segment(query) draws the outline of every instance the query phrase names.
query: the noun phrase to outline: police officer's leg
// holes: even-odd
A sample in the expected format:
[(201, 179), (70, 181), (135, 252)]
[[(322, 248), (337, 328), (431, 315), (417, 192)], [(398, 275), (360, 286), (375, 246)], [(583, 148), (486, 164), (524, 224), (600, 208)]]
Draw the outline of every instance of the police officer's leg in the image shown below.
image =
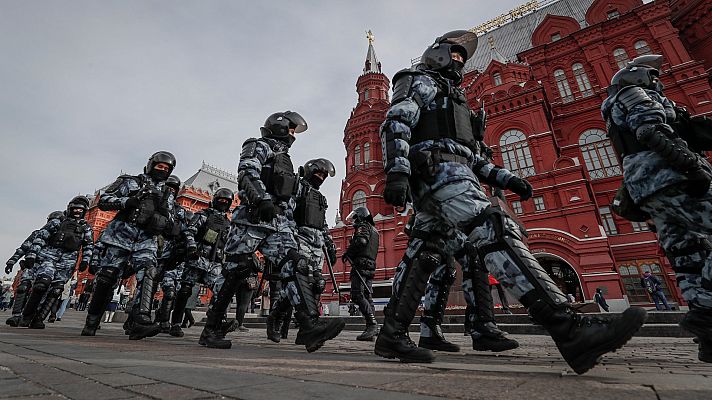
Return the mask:
[(361, 341), (373, 341), (377, 335), (378, 331), (378, 326), (376, 321), (373, 307), (370, 300), (371, 298), (369, 290), (368, 283), (368, 279), (359, 271), (355, 268), (353, 266), (350, 274), (351, 290), (351, 296), (352, 300), (358, 307), (365, 320), (366, 329), (355, 339)]
[(29, 297), (29, 293), (32, 286), (32, 279), (22, 279), (16, 289), (15, 294), (15, 298), (13, 303), (12, 312), (12, 316), (6, 320), (6, 324), (13, 327), (16, 327), (20, 321), (23, 309), (25, 304)]
[(470, 258), (465, 254), (458, 258), (463, 270), (463, 294), (470, 310), (468, 316), (470, 329), (466, 332), (472, 337), (473, 349), (480, 351), (491, 351), (498, 352), (513, 349), (519, 346), (518, 342), (507, 337), (505, 332), (498, 328), (495, 321), (493, 301), (488, 272), (481, 264), (478, 258)]
[(121, 277), (123, 268), (125, 268), (130, 255), (129, 251), (114, 246), (106, 245), (103, 256), (100, 263), (100, 268), (95, 278), (93, 294), (90, 303), (88, 307), (87, 316), (84, 328), (81, 333), (82, 336), (95, 336), (98, 327), (102, 316), (108, 305), (111, 299), (114, 286)]
[(568, 305), (566, 297), (558, 288), (532, 255), (522, 240), (522, 234), (517, 224), (510, 218), (498, 210), (488, 206), (483, 206), (485, 199), (480, 206), (474, 208), (481, 210), (480, 215), (470, 221), (472, 228), (468, 240), (474, 245), (472, 257), (479, 256), (487, 268), (529, 311), (533, 319), (547, 330), (554, 340), (563, 357), (576, 373), (581, 374), (594, 367), (602, 355), (615, 350), (627, 342), (645, 321), (646, 313), (642, 308), (629, 308), (619, 317), (589, 317), (578, 314)]
[(285, 296), (282, 301), (286, 308), (286, 310), (282, 319), (280, 331), (280, 335), (281, 339), (287, 339), (292, 320), (293, 308), (290, 303), (285, 294)]
[[(207, 320), (198, 343), (204, 345), (210, 348), (216, 348), (227, 349), (231, 347), (231, 341), (224, 338), (223, 322), (226, 316), (226, 312), (234, 297), (239, 283), (253, 267), (251, 263), (253, 259), (253, 254), (233, 254), (228, 257), (228, 261), (223, 269), (224, 275), (224, 282), (220, 285), (214, 286), (214, 300), (207, 313)], [(218, 290), (216, 286), (220, 286)]]
[(192, 295), (192, 291), (200, 276), (200, 270), (196, 266), (197, 260), (191, 260), (186, 263), (182, 275), (180, 283), (180, 287), (177, 292), (174, 306), (171, 318), (171, 327), (169, 331), (170, 336), (179, 337), (185, 336), (181, 326), (184, 316), (186, 305)]
[[(51, 285), (53, 274), (53, 268), (45, 266), (41, 270), (33, 283), (31, 293), (22, 312), (22, 318), (19, 323), (19, 326), (24, 327), (29, 327)], [(42, 263), (52, 264), (52, 261), (46, 261)], [(49, 274), (45, 273), (49, 271)]]
[(269, 282), (270, 312), (267, 318), (266, 329), (267, 338), (275, 343), (279, 343), (281, 338), (280, 332), (282, 328), (283, 324), (289, 324), (289, 321), (284, 321), (286, 317), (285, 313), (289, 305), (289, 301), (286, 297), (286, 295), (282, 296), (282, 285), (280, 281), (272, 279)]
[(171, 312), (174, 306), (176, 298), (176, 286), (170, 283), (162, 286), (163, 297), (160, 305), (156, 313), (156, 320), (160, 325), (162, 333), (169, 333), (171, 325), (170, 322)]
[(45, 329), (44, 320), (48, 317), (63, 291), (64, 285), (64, 281), (53, 281), (47, 293), (44, 302), (40, 306), (37, 312), (34, 316), (29, 327), (32, 329)]
[(430, 277), (426, 289), (423, 313), (420, 320), (420, 337), (418, 346), (424, 348), (448, 352), (459, 352), (460, 348), (459, 346), (446, 340), (441, 328), (444, 318), (445, 311), (451, 287), (455, 280), (456, 276), (456, 271), (453, 258), (449, 257), (444, 263), (440, 265)]
[(131, 261), (134, 266), (135, 270), (143, 270), (143, 279), (137, 283), (138, 299), (138, 307), (134, 307), (133, 319), (134, 323), (129, 336), (129, 340), (140, 340), (147, 337), (151, 337), (160, 333), (160, 328), (159, 324), (153, 321), (152, 316), (155, 283), (159, 275), (155, 250), (151, 248), (146, 248), (134, 252), (131, 257)]

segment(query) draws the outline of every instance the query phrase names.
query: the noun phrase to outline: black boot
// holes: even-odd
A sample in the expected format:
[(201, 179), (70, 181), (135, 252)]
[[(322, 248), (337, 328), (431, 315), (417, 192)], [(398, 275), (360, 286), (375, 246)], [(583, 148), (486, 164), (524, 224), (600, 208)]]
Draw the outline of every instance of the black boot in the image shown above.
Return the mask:
[(374, 341), (378, 333), (378, 325), (374, 315), (372, 314), (365, 315), (366, 325), (364, 332), (357, 336), (356, 340), (361, 341)]
[(47, 292), (45, 299), (35, 314), (29, 327), (32, 329), (44, 329), (45, 327), (44, 321), (51, 313), (59, 299), (63, 290), (64, 285), (59, 282), (55, 282)]
[(133, 328), (134, 321), (133, 320), (133, 315), (138, 313), (138, 304), (133, 304), (130, 309), (128, 309), (126, 313), (127, 315), (125, 322), (123, 324), (124, 334), (126, 335), (130, 335)]
[(281, 339), (287, 339), (291, 323), (292, 317), (292, 309), (291, 305), (287, 304), (287, 310), (285, 313), (284, 317), (282, 318), (280, 330), (280, 335)]
[(282, 323), (282, 320), (276, 309), (273, 309), (269, 314), (266, 321), (266, 330), (267, 338), (271, 341), (278, 343), (281, 341), (280, 331)]
[(499, 329), (494, 322), (481, 323), (477, 322), (471, 332), (473, 350), (498, 352), (515, 349), (519, 347), (519, 343), (515, 340), (508, 338), (507, 333)]
[(13, 304), (12, 312), (12, 316), (6, 320), (6, 324), (12, 327), (17, 327), (21, 319), (22, 312), (27, 301), (30, 296), (29, 295), (32, 285), (32, 281), (28, 280), (22, 280), (18, 286), (15, 292), (15, 298)]
[(209, 348), (227, 349), (231, 348), (231, 341), (223, 338), (220, 328), (224, 317), (224, 313), (220, 313), (212, 309), (207, 312), (207, 320), (199, 340), (199, 344), (203, 345)]
[(169, 287), (167, 286), (163, 288), (163, 298), (159, 307), (156, 313), (156, 322), (158, 322), (161, 329), (161, 333), (169, 333), (171, 326), (170, 320), (172, 311), (176, 296), (176, 291), (174, 287)]
[(137, 311), (133, 316), (133, 325), (130, 331), (129, 340), (140, 340), (148, 337), (152, 337), (160, 333), (161, 329), (158, 323), (152, 321), (151, 315), (154, 295), (154, 283), (155, 279), (158, 274), (158, 269), (154, 266), (150, 266), (145, 268), (143, 279), (140, 284), (141, 286), (138, 308), (133, 309)]
[(180, 324), (182, 323), (185, 313), (185, 308), (189, 299), (192, 294), (193, 285), (191, 285), (186, 282), (181, 282), (180, 288), (177, 292), (171, 317), (171, 330), (169, 334), (176, 337), (182, 337), (183, 333)]
[(578, 374), (583, 374), (595, 366), (602, 355), (616, 350), (624, 345), (646, 321), (646, 312), (643, 308), (632, 307), (627, 309), (619, 316), (593, 317), (578, 314), (567, 305), (561, 305), (555, 306), (542, 299), (535, 302), (529, 307), (529, 311), (534, 321), (540, 324), (548, 331), (568, 365)]
[(21, 317), (20, 315), (16, 315), (11, 317), (6, 320), (6, 324), (12, 327), (17, 327), (21, 319)]
[[(418, 347), (447, 352), (459, 352), (461, 348), (457, 345), (448, 341), (444, 336), (440, 323), (433, 318), (428, 316), (423, 316), (421, 319), (421, 335), (418, 343)], [(424, 329), (430, 332), (430, 336), (423, 336)]]
[(178, 324), (172, 324), (170, 328), (168, 334), (175, 337), (182, 337), (184, 336), (184, 332), (182, 330), (181, 326)]
[(698, 308), (692, 308), (683, 318), (679, 323), (681, 327), (697, 336), (699, 345), (699, 351), (698, 356), (699, 360), (708, 363), (712, 363), (712, 311)]
[(345, 326), (345, 321), (340, 318), (330, 318), (328, 319), (310, 316), (304, 311), (296, 311), (295, 316), (299, 322), (299, 329), (295, 340), (295, 344), (304, 345), (309, 353), (313, 352), (322, 347), (325, 342), (334, 338), (342, 331)]
[(96, 331), (98, 327), (101, 320), (102, 315), (95, 315), (87, 314), (85, 325), (81, 333), (81, 336), (96, 336)]
[(411, 339), (408, 333), (408, 325), (401, 324), (394, 319), (387, 316), (376, 340), (374, 352), (379, 356), (390, 359), (398, 358), (402, 362), (425, 363), (430, 363), (434, 361), (435, 357), (432, 351), (426, 348), (418, 347)]
[(49, 290), (51, 283), (51, 278), (41, 277), (36, 280), (32, 287), (32, 290), (28, 299), (22, 312), (22, 317), (18, 325), (21, 327), (29, 327), (31, 324), (35, 316), (38, 312), (41, 306), (41, 302)]
[(235, 319), (229, 318), (231, 319), (225, 319), (221, 322), (220, 327), (220, 333), (223, 338), (229, 333), (233, 332), (237, 329), (239, 325), (236, 319)]

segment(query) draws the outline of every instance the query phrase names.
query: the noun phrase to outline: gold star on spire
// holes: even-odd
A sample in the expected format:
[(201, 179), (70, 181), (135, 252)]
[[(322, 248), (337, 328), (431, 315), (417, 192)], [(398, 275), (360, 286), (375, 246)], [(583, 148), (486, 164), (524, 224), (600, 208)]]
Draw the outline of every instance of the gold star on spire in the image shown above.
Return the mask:
[(369, 42), (369, 44), (372, 44), (375, 39), (375, 38), (371, 30), (369, 30), (366, 32), (366, 36)]

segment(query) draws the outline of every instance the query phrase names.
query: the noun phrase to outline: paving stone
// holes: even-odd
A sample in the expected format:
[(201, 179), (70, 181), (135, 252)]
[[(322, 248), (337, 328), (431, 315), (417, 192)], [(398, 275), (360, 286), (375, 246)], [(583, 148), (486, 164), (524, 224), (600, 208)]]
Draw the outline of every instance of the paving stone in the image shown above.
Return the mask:
[(126, 387), (127, 390), (152, 397), (163, 399), (197, 399), (214, 398), (215, 394), (210, 393), (167, 383), (156, 383), (158, 384), (141, 385), (137, 385)]
[(50, 390), (18, 378), (12, 379), (3, 379), (0, 385), (0, 398), (27, 396), (33, 396), (45, 394), (53, 394)]

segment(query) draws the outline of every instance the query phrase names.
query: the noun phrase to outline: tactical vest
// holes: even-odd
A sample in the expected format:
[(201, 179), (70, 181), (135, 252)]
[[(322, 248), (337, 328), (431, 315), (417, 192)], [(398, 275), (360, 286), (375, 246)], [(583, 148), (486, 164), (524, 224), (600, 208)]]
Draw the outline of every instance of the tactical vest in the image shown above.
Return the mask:
[(83, 241), (85, 231), (84, 224), (79, 220), (72, 218), (64, 218), (57, 232), (50, 237), (48, 243), (54, 247), (70, 251), (75, 251), (80, 249)]
[(411, 145), (428, 140), (450, 138), (472, 149), (476, 148), (477, 141), (473, 127), (474, 118), (463, 93), (455, 88), (451, 88), (449, 93), (437, 82), (438, 91), (433, 101), (436, 106), (432, 111), (421, 108), (419, 121), (411, 131)]
[(323, 228), (326, 222), (326, 213), (327, 205), (326, 198), (316, 189), (308, 187), (305, 194), (297, 198), (296, 204), (296, 208), (294, 212), (294, 219), (297, 225), (321, 229)]
[(169, 228), (170, 222), (168, 204), (168, 189), (164, 187), (164, 190), (160, 190), (155, 187), (146, 188), (145, 185), (141, 190), (139, 205), (135, 208), (122, 210), (117, 214), (116, 219), (135, 224), (151, 234), (158, 234), (165, 233)]
[(222, 247), (224, 238), (230, 225), (229, 221), (225, 215), (215, 210), (211, 210), (208, 214), (206, 222), (199, 228), (196, 239), (202, 243), (212, 246)]
[(367, 247), (358, 254), (354, 254), (354, 258), (364, 258), (374, 262), (377, 258), (380, 239), (379, 235), (375, 228), (368, 223), (369, 234)]
[(268, 193), (274, 196), (279, 200), (286, 201), (296, 193), (298, 181), (297, 175), (294, 173), (294, 169), (289, 154), (285, 152), (277, 152), (274, 157), (271, 164), (263, 166), (260, 177), (266, 188)]

